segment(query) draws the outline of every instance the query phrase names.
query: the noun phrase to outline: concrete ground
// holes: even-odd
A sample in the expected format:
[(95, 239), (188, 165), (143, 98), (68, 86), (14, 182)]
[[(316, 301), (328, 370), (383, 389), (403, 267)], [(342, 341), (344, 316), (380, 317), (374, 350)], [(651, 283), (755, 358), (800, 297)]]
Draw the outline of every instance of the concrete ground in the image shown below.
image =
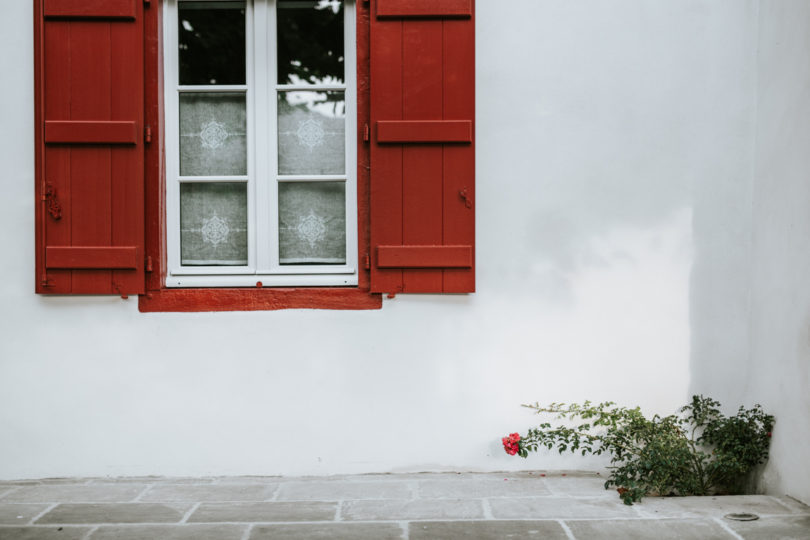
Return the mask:
[[(508, 538), (583, 539), (810, 539), (810, 508), (788, 497), (760, 496), (649, 498), (631, 507), (622, 504), (616, 492), (603, 490), (603, 477), (587, 473), (525, 473), (412, 474), (298, 478), (249, 477), (188, 479), (138, 478), (59, 479), (35, 481), (0, 482), (0, 539), (110, 540), (177, 540), (350, 539), (354, 540), (423, 539), (504, 539)], [(753, 513), (760, 517), (755, 521), (733, 521), (724, 517), (731, 513)]]

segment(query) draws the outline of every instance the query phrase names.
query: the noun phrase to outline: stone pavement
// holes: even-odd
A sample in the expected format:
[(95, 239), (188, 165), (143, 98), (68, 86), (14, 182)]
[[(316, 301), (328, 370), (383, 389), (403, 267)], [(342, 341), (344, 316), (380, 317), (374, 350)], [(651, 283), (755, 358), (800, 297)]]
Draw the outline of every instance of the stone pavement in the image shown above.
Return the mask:
[[(204, 478), (200, 479), (138, 478), (57, 479), (34, 481), (0, 482), (0, 539), (31, 540), (187, 540), (342, 539), (362, 540), (485, 539), (527, 538), (572, 540), (597, 539), (752, 539), (810, 539), (810, 508), (788, 497), (760, 496), (649, 498), (631, 507), (622, 504), (616, 492), (603, 490), (604, 479), (593, 473), (440, 473), (297, 478), (257, 477)], [(730, 513), (754, 513), (760, 519), (741, 523), (723, 517)]]

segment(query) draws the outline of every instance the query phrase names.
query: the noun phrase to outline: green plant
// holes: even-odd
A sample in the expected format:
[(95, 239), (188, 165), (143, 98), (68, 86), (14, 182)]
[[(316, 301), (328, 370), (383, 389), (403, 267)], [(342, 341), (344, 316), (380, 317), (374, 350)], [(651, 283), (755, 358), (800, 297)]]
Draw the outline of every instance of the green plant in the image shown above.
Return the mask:
[(689, 404), (681, 408), (677, 415), (645, 417), (639, 408), (616, 407), (614, 402), (573, 404), (553, 403), (547, 406), (523, 405), (539, 414), (551, 414), (565, 423), (556, 427), (547, 422), (529, 430), (525, 438), (516, 433), (502, 439), (507, 453), (524, 457), (542, 447), (594, 455), (609, 454), (611, 458), (610, 474), (604, 488), (616, 487), (623, 501), (628, 505), (648, 494), (671, 495), (704, 495), (723, 492), (740, 492), (746, 477), (756, 465), (764, 463), (767, 458), (774, 417), (766, 414), (758, 404), (749, 410), (741, 407), (735, 416), (726, 417), (719, 410), (719, 402), (696, 394)]

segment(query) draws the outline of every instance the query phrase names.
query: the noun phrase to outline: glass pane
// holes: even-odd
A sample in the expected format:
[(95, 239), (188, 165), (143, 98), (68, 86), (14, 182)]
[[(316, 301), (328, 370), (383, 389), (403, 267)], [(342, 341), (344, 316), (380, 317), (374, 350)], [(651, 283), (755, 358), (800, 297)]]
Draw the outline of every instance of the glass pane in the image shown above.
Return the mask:
[(245, 95), (241, 93), (181, 93), (180, 98), (180, 174), (184, 176), (216, 176), (223, 175), (238, 176), (247, 174), (247, 155), (246, 110)]
[(301, 174), (345, 174), (345, 105), (343, 92), (290, 91), (292, 92), (279, 92), (278, 105), (278, 171), (280, 175)]
[(280, 0), (277, 8), (278, 44), (278, 84), (285, 84), (331, 84), (342, 83), (344, 79), (344, 52), (343, 7), (341, 0)]
[(284, 182), (279, 184), (279, 255), (281, 264), (346, 264), (346, 255), (345, 186), (343, 182)]
[(243, 183), (181, 183), (180, 187), (181, 245), (181, 265), (246, 265), (248, 261), (247, 232), (247, 185)]
[(245, 1), (231, 2), (227, 1), (207, 2), (180, 2), (178, 22), (179, 60), (179, 84), (184, 85), (207, 85), (246, 84), (246, 58)]

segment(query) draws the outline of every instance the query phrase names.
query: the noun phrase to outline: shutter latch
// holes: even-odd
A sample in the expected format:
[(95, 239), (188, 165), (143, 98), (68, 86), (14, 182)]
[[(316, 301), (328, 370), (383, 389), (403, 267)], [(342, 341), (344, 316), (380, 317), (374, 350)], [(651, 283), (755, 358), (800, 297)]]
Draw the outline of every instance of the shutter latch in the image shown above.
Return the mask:
[(363, 141), (365, 142), (369, 142), (370, 140), (370, 129), (368, 124), (366, 123), (364, 126)]
[(370, 257), (368, 253), (367, 252), (364, 256), (364, 267), (366, 270), (370, 270)]
[(145, 266), (145, 271), (148, 272), (152, 272), (153, 270), (153, 266), (152, 259), (151, 255), (146, 257)]
[(150, 126), (146, 126), (144, 132), (144, 139), (146, 143), (151, 143), (152, 141), (152, 133), (151, 128)]
[(42, 191), (41, 200), (46, 202), (48, 212), (53, 219), (58, 221), (62, 216), (62, 208), (57, 198), (57, 193), (52, 184), (44, 184)]
[(459, 195), (462, 201), (464, 201), (466, 208), (472, 208), (472, 200), (468, 193), (468, 189), (466, 186), (461, 190), (459, 191)]

